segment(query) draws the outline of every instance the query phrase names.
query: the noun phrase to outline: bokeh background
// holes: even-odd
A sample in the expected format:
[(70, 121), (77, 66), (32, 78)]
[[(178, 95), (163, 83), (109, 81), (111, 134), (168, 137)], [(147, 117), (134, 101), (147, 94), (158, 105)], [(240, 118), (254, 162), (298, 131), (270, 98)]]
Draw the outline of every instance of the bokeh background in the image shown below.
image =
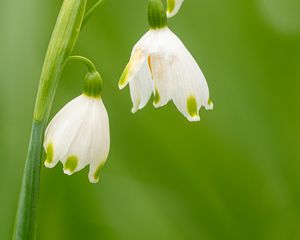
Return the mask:
[[(180, 13), (169, 21), (169, 26), (183, 41), (194, 56), (206, 75), (215, 109), (211, 111), (201, 111), (201, 123), (190, 123), (177, 111), (172, 103), (161, 109), (154, 109), (151, 103), (143, 110), (134, 115), (130, 113), (131, 103), (128, 89), (121, 92), (117, 87), (118, 79), (129, 58), (132, 46), (147, 31), (146, 0), (107, 0), (82, 31), (74, 53), (91, 58), (100, 70), (104, 81), (104, 101), (109, 112), (111, 128), (111, 151), (107, 164), (102, 172), (100, 184), (89, 184), (86, 170), (69, 177), (63, 174), (61, 165), (53, 169), (42, 168), (40, 196), (38, 239), (47, 240), (59, 239), (154, 240), (218, 240), (223, 239), (254, 240), (300, 240), (300, 148), (299, 144), (300, 122), (299, 104), (300, 100), (300, 2), (296, 0), (186, 0)], [(11, 239), (18, 196), (27, 148), (37, 86), (45, 52), (62, 0), (0, 0), (0, 162), (0, 239)], [(53, 106), (52, 116), (68, 101), (80, 94), (85, 70), (84, 66), (72, 63), (65, 68)]]

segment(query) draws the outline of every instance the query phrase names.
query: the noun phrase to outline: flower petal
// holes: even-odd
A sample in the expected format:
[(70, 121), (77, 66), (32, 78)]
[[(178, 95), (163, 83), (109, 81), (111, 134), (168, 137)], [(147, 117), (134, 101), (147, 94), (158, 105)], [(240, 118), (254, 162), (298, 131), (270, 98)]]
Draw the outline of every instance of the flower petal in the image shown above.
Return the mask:
[(102, 168), (105, 163), (109, 153), (110, 144), (109, 121), (108, 115), (105, 107), (102, 101), (98, 101), (93, 107), (93, 119), (94, 123), (93, 124), (94, 128), (91, 136), (92, 142), (90, 149), (89, 156), (90, 160), (89, 179), (91, 183), (97, 183), (99, 180), (100, 169)]
[(64, 166), (64, 173), (70, 175), (74, 173), (79, 171), (89, 164), (89, 152), (92, 145), (92, 141), (91, 137), (94, 130), (93, 113), (93, 105), (100, 99), (90, 98), (87, 97), (89, 100), (86, 113), (83, 120), (80, 125), (75, 132), (75, 136), (74, 136), (65, 156), (61, 160)]
[(207, 84), (204, 76), (198, 65), (190, 53), (184, 47), (174, 59), (173, 63), (171, 64), (173, 84), (173, 92), (172, 98), (176, 106), (181, 113), (186, 116), (189, 121), (200, 121), (199, 113), (198, 113), (202, 105), (209, 109), (213, 108), (211, 103), (210, 105), (209, 96), (209, 92)]
[(133, 103), (132, 112), (133, 113), (143, 108), (147, 103), (153, 91), (153, 83), (151, 75), (149, 68), (146, 63), (144, 63), (136, 77), (129, 82), (131, 98)]
[(122, 89), (127, 86), (127, 85), (136, 75), (139, 71), (142, 66), (146, 60), (146, 56), (140, 49), (136, 49), (133, 53), (128, 64), (123, 72), (119, 81), (119, 89)]
[(166, 105), (171, 98), (172, 91), (171, 78), (171, 74), (169, 65), (167, 59), (163, 57), (157, 56), (151, 56), (151, 70), (154, 83), (155, 90), (154, 93), (154, 101), (153, 103), (155, 107), (160, 107)]
[(51, 168), (55, 166), (59, 160), (61, 160), (65, 155), (74, 137), (86, 114), (87, 106), (86, 96), (79, 96), (71, 101), (63, 108), (59, 111), (50, 123), (45, 132), (44, 148), (47, 154), (47, 158), (45, 162), (45, 167)]
[(184, 0), (167, 0), (167, 17), (170, 18), (177, 14), (181, 7)]

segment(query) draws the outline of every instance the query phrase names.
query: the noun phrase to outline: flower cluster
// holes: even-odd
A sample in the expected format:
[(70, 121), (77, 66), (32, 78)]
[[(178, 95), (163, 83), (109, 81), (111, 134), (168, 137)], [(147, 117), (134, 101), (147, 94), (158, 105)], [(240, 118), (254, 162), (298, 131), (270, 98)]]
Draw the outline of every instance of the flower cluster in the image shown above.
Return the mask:
[[(190, 121), (200, 121), (199, 111), (202, 106), (206, 109), (212, 109), (213, 105), (209, 97), (209, 89), (205, 78), (197, 63), (181, 41), (167, 26), (167, 18), (176, 15), (184, 0), (167, 0), (168, 6), (166, 10), (161, 0), (149, 0), (148, 11), (148, 18), (150, 29), (136, 44), (133, 48), (130, 59), (119, 81), (119, 88), (122, 89), (129, 84), (131, 97), (133, 103), (132, 112), (134, 113), (145, 106), (153, 93), (154, 97), (153, 103), (155, 107), (162, 107), (172, 100), (180, 112)], [(107, 112), (101, 98), (102, 81), (99, 74), (92, 65), (86, 77), (83, 94), (71, 101), (61, 110), (57, 114), (50, 123), (45, 133), (44, 147), (47, 154), (45, 166), (51, 168), (55, 166), (59, 161), (63, 164), (64, 173), (70, 175), (89, 165), (89, 182), (96, 183), (99, 179), (99, 171), (106, 161), (109, 151), (110, 144), (109, 121)]]

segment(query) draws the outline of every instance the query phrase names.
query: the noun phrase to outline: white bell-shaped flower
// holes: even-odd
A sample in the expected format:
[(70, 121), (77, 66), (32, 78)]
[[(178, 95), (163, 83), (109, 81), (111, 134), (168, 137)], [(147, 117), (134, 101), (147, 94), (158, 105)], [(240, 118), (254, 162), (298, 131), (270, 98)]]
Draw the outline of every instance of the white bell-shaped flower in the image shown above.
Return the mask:
[(177, 14), (180, 9), (182, 5), (184, 0), (167, 0), (167, 16), (168, 18), (172, 17)]
[[(150, 0), (149, 9), (149, 17), (150, 30), (137, 42), (132, 51), (130, 60), (123, 73), (119, 82), (119, 88), (122, 89), (129, 83), (131, 96), (133, 104), (132, 111), (133, 113), (145, 106), (153, 92), (154, 96), (154, 107), (162, 107), (172, 99), (178, 110), (190, 121), (200, 121), (199, 112), (202, 105), (207, 109), (212, 109), (213, 105), (209, 97), (209, 89), (205, 77), (193, 57), (181, 41), (166, 25), (166, 18), (163, 14), (163, 6), (160, 0)], [(156, 14), (159, 9), (160, 14)]]
[(63, 165), (64, 173), (70, 175), (81, 170), (89, 164), (89, 178), (90, 182), (94, 183), (98, 182), (100, 169), (104, 164), (108, 156), (110, 145), (109, 120), (106, 109), (100, 97), (101, 83), (98, 81), (100, 76), (97, 72), (92, 74), (88, 74), (86, 80), (83, 94), (72, 100), (60, 110), (52, 120), (46, 130), (44, 141), (44, 146), (47, 156), (45, 163), (45, 167), (52, 168), (60, 161)]

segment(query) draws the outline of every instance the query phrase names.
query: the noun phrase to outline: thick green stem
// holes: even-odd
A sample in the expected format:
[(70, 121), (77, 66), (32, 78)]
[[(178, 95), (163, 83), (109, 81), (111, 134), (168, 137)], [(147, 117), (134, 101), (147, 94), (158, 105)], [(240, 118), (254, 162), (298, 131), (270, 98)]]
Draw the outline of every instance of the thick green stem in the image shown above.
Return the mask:
[(77, 40), (83, 19), (87, 0), (64, 0), (64, 2), (57, 20), (57, 22), (50, 41), (43, 66), (36, 104), (34, 119), (40, 121), (42, 121), (48, 118), (58, 81), (65, 62), (70, 55)]
[(42, 154), (42, 149), (40, 145), (42, 141), (43, 137), (43, 131), (44, 127), (41, 122), (33, 122), (32, 129), (29, 146), (27, 160), (25, 166), (22, 184), (22, 187), (19, 199), (19, 206), (17, 214), (15, 229), (13, 239), (33, 239), (36, 231), (36, 221), (37, 205), (39, 193), (40, 177), (41, 163), (40, 159)]
[(87, 0), (64, 0), (47, 51), (42, 70), (35, 108), (30, 142), (24, 172), (16, 218), (13, 239), (22, 240), (35, 240), (37, 221), (37, 209), (39, 192), (40, 176), (40, 172), (44, 131), (46, 126), (57, 86), (65, 61), (70, 55), (77, 40), (81, 27), (84, 15)]

